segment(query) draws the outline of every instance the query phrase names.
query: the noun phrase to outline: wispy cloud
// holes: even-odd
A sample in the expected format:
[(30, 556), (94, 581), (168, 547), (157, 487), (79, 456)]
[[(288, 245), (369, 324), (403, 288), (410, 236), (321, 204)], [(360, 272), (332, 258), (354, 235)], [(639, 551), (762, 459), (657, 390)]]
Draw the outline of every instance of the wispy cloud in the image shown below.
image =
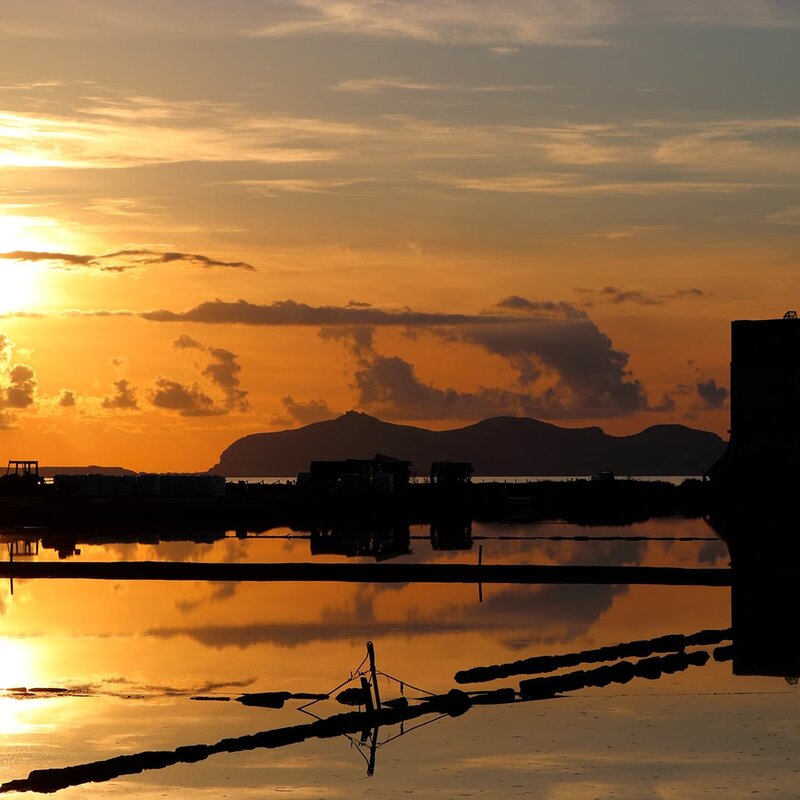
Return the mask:
[(275, 0), (228, 0), (224, 3), (207, 0), (140, 0), (135, 5), (123, 0), (105, 0), (101, 5), (73, 0), (42, 0), (36, 3), (5, 3), (0, 21), (0, 37), (77, 38), (85, 39), (142, 36), (177, 38), (196, 37), (211, 38), (253, 36), (274, 37), (336, 35), (411, 39), (437, 43), (472, 43), (503, 46), (525, 44), (595, 45), (606, 41), (612, 26), (625, 24), (754, 27), (793, 27), (800, 24), (800, 11), (794, 3), (777, 0), (672, 0), (668, 3), (661, 0), (494, 0), (490, 7), (478, 0), (431, 2), (424, 0)]
[(84, 103), (72, 114), (3, 111), (0, 115), (0, 167), (25, 168), (120, 168), (190, 161), (209, 162), (230, 162), (247, 161), (265, 164), (311, 162), (337, 159), (340, 155), (338, 148), (368, 132), (359, 125), (311, 118), (255, 115), (238, 106), (203, 103), (176, 103), (133, 96)]
[(612, 26), (628, 24), (757, 27), (793, 27), (800, 24), (800, 10), (779, 0), (706, 0), (700, 4), (683, 0), (668, 3), (652, 0), (497, 0), (489, 7), (478, 0), (432, 3), (421, 0), (386, 2), (382, 0), (297, 0), (274, 7), (275, 13), (255, 30), (255, 35), (274, 37), (301, 35), (343, 34), (368, 37), (403, 38), (446, 44), (553, 44), (579, 46), (607, 43)]
[(140, 316), (147, 320), (157, 322), (195, 322), (209, 324), (238, 324), (260, 326), (294, 325), (307, 326), (367, 325), (372, 326), (446, 326), (470, 324), (477, 325), (495, 322), (508, 323), (512, 318), (502, 315), (476, 315), (452, 313), (417, 311), (410, 309), (385, 309), (369, 306), (313, 306), (293, 300), (276, 301), (269, 304), (255, 304), (241, 299), (234, 302), (219, 300), (206, 301), (186, 311), (157, 310), (141, 312)]
[(748, 182), (684, 180), (667, 180), (613, 181), (598, 179), (588, 174), (521, 175), (486, 177), (462, 177), (440, 174), (428, 174), (426, 179), (432, 183), (459, 189), (487, 192), (518, 194), (533, 194), (567, 196), (582, 196), (614, 194), (646, 195), (650, 194), (699, 192), (714, 193), (729, 193), (750, 191), (758, 187)]
[(221, 182), (217, 182), (216, 185), (227, 185), (240, 187), (251, 193), (267, 197), (272, 197), (284, 194), (328, 194), (339, 193), (343, 190), (359, 185), (372, 182), (371, 178), (298, 178), (264, 179), (245, 179)]
[(457, 83), (434, 83), (418, 81), (410, 78), (398, 77), (375, 77), (371, 78), (347, 79), (332, 86), (333, 90), (342, 92), (372, 94), (378, 94), (393, 90), (419, 92), (482, 93), (482, 92), (507, 93), (546, 91), (553, 88), (549, 85), (529, 84), (479, 84), (473, 85)]
[(182, 262), (206, 268), (230, 268), (252, 271), (256, 268), (244, 261), (227, 261), (214, 258), (202, 254), (134, 248), (121, 250), (106, 254), (96, 255), (75, 254), (41, 251), (12, 251), (0, 254), (0, 259), (24, 262), (43, 262), (54, 267), (63, 269), (90, 268), (105, 272), (123, 272), (145, 266)]
[(673, 300), (696, 299), (706, 297), (707, 293), (698, 288), (681, 289), (660, 293), (655, 293), (639, 289), (625, 289), (611, 286), (607, 286), (600, 289), (594, 289), (576, 288), (575, 290), (584, 300), (584, 305), (592, 305), (597, 302), (606, 302), (614, 304), (620, 304), (629, 303), (639, 305), (662, 305)]

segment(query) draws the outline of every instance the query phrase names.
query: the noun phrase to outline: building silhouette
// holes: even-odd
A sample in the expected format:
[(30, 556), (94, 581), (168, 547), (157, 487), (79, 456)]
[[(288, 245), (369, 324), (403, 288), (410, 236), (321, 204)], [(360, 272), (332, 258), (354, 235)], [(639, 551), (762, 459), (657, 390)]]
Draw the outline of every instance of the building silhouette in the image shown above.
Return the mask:
[(726, 452), (707, 473), (711, 480), (723, 484), (782, 484), (794, 482), (800, 477), (800, 367), (800, 323), (795, 312), (789, 311), (780, 319), (756, 320), (736, 320), (731, 323), (730, 441)]

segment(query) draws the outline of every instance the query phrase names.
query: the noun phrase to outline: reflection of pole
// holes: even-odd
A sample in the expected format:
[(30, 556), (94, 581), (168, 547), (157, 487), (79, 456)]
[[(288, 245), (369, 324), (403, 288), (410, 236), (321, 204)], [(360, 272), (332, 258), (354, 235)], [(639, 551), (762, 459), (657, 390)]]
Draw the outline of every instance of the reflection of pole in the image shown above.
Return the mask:
[(379, 728), (377, 725), (372, 731), (372, 734), (370, 748), (370, 753), (367, 774), (370, 777), (374, 775), (376, 759), (377, 744)]
[[(478, 586), (479, 598), (479, 602), (482, 603), (483, 601), (483, 595), (482, 582), (479, 577)], [(478, 567), (482, 566), (482, 552), (483, 546), (479, 544), (478, 559)]]
[(381, 704), (375, 660), (374, 646), (372, 641), (367, 641), (366, 645), (369, 659), (369, 664), (375, 699), (376, 708), (380, 711)]
[[(13, 547), (13, 543), (9, 542), (8, 546), (9, 552), (9, 563), (13, 565), (13, 558), (14, 552)], [(13, 577), (13, 572), (10, 572), (9, 577), (10, 593), (12, 597), (14, 592)]]

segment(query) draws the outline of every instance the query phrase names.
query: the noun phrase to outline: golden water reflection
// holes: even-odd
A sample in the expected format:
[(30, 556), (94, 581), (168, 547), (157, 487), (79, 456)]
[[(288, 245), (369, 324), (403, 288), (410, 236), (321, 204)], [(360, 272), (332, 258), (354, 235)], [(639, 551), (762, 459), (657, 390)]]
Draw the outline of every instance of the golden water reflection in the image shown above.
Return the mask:
[[(0, 697), (1, 781), (23, 777), (31, 770), (216, 740), (306, 721), (292, 700), (280, 711), (245, 707), (233, 701), (242, 691), (328, 692), (363, 659), (365, 640), (374, 640), (381, 670), (430, 691), (447, 691), (462, 668), (731, 625), (729, 588), (646, 586), (484, 586), (482, 603), (473, 585), (154, 582), (19, 580), (0, 591), (4, 637), (0, 641), (0, 688), (61, 688), (69, 691), (61, 696)], [(540, 790), (544, 796), (693, 797), (715, 785), (738, 797), (729, 777), (736, 774), (741, 786), (783, 788), (798, 764), (798, 694), (781, 679), (732, 676), (730, 663), (712, 663), (652, 681), (584, 690), (562, 699), (510, 707), (475, 708), (462, 718), (442, 720), (384, 748), (375, 777), (365, 786), (363, 765), (347, 740), (314, 741), (286, 750), (217, 755), (203, 762), (116, 780), (92, 789), (93, 796), (195, 796), (225, 791), (232, 797), (337, 797), (357, 792), (392, 798), (411, 790), (425, 797), (476, 793), (499, 798)], [(725, 566), (728, 554), (722, 542), (623, 542), (529, 541), (519, 537), (489, 541), (484, 552), (512, 563), (602, 563)], [(308, 540), (226, 538), (212, 543), (171, 542), (82, 545), (80, 558), (138, 558), (230, 560), (308, 559)], [(674, 522), (623, 529), (628, 534), (682, 530)], [(429, 551), (433, 560), (476, 558), (474, 551)], [(399, 684), (381, 679), (383, 697), (398, 695)], [(707, 535), (695, 521), (684, 521), (683, 533)], [(86, 796), (80, 787), (63, 791), (65, 797)], [(337, 713), (342, 707), (327, 702), (323, 714)], [(224, 702), (194, 701), (195, 696), (214, 697)], [(517, 687), (519, 677), (495, 683)], [(751, 764), (741, 764), (740, 753), (750, 754)]]

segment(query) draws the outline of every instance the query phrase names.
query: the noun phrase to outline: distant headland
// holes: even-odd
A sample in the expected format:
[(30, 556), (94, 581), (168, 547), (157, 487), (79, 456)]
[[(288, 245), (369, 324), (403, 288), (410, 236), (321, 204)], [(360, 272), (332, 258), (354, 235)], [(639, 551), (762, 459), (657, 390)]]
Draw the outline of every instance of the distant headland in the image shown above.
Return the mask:
[(567, 428), (526, 417), (494, 417), (460, 428), (440, 431), (386, 422), (361, 412), (349, 411), (338, 418), (280, 432), (252, 434), (237, 440), (224, 450), (218, 462), (208, 471), (222, 476), (293, 476), (306, 469), (311, 460), (339, 460), (351, 458), (371, 458), (376, 452), (413, 462), (418, 475), (427, 475), (432, 461), (471, 461), (476, 476), (584, 476), (606, 469), (620, 475), (643, 476), (674, 475), (695, 476), (703, 474), (725, 451), (726, 442), (716, 434), (676, 424), (655, 425), (631, 436), (611, 436), (598, 427)]

